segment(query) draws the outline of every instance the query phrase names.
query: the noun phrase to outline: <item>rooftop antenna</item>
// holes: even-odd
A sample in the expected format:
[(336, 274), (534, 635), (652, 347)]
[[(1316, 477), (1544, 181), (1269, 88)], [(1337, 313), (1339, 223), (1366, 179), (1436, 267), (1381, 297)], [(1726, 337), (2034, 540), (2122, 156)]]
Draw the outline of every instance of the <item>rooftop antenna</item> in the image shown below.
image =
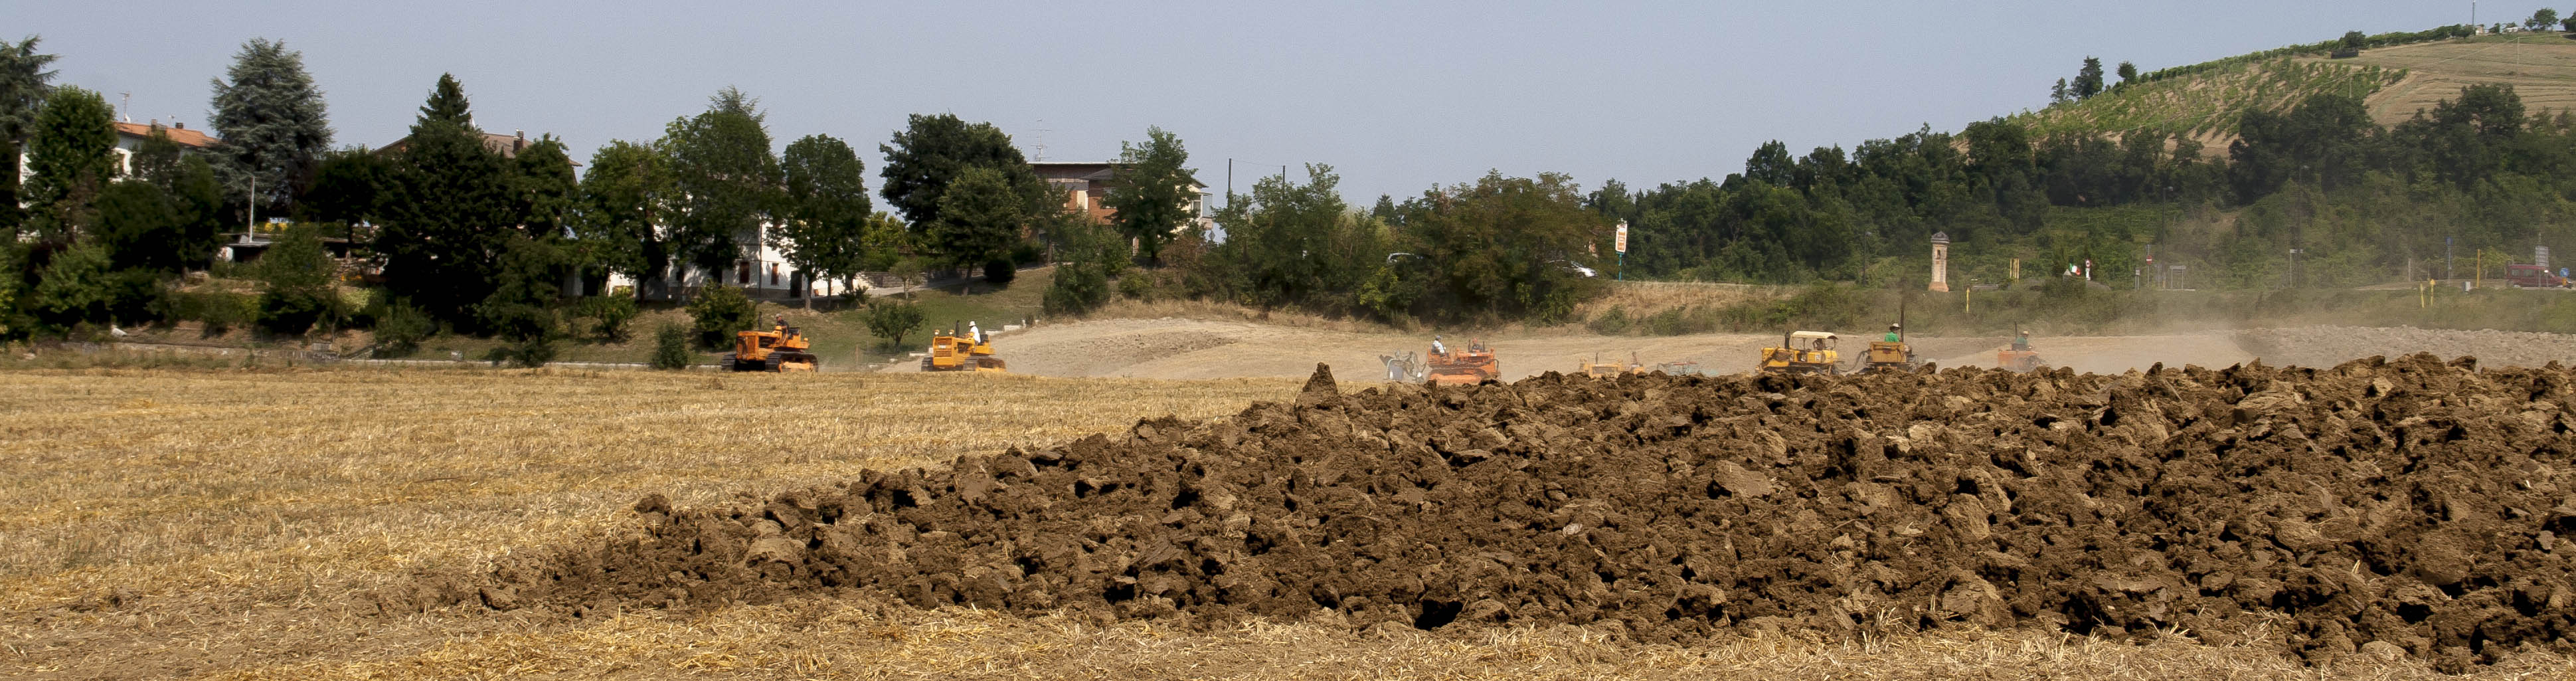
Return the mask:
[(1044, 122), (1042, 118), (1035, 121), (1037, 127), (1034, 128), (1035, 136), (1032, 146), (1032, 162), (1041, 162), (1045, 160), (1046, 145), (1044, 139), (1045, 133), (1050, 132), (1049, 128), (1044, 127)]
[(130, 91), (121, 93), (121, 98), (120, 105), (118, 110), (119, 120), (125, 122), (131, 122), (129, 111), (131, 95)]

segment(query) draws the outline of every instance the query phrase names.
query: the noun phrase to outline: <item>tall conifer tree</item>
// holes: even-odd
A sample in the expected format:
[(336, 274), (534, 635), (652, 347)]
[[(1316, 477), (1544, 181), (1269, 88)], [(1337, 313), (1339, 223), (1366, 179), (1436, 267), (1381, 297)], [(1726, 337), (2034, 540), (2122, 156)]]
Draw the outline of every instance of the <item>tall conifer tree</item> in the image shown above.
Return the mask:
[(223, 79), (213, 80), (213, 128), (223, 140), (219, 170), (224, 172), (233, 197), (254, 191), (261, 215), (279, 214), (299, 192), (318, 159), (329, 150), (332, 137), (322, 93), (303, 66), (300, 52), (287, 51), (282, 41), (254, 38), (244, 44)]

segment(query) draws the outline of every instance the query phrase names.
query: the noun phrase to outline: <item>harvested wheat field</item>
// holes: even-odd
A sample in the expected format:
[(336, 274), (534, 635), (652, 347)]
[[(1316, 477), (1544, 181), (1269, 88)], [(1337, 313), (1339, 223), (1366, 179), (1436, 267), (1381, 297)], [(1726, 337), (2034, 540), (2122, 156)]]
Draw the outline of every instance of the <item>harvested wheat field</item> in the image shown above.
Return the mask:
[(2113, 376), (1976, 370), (1837, 378), (1631, 376), (1608, 382), (1552, 377), (1468, 388), (1340, 387), (1322, 370), (1309, 380), (1165, 381), (921, 375), (726, 376), (561, 372), (0, 372), (11, 477), (0, 522), (0, 659), (29, 678), (742, 677), (767, 678), (2422, 678), (2450, 672), (2500, 679), (2563, 675), (2575, 647), (2576, 521), (2576, 373), (2413, 358), (2324, 369), (2169, 369)]
[(2512, 86), (2529, 112), (2564, 111), (2576, 106), (2576, 43), (2554, 31), (2488, 36), (2472, 40), (2449, 40), (2364, 50), (2358, 57), (2344, 60), (2307, 59), (2313, 61), (2376, 66), (2404, 70), (2407, 77), (2366, 97), (2366, 105), (2374, 122), (2384, 126), (2395, 126), (2421, 110), (2430, 110), (2438, 101), (2457, 98), (2463, 86), (2492, 83)]

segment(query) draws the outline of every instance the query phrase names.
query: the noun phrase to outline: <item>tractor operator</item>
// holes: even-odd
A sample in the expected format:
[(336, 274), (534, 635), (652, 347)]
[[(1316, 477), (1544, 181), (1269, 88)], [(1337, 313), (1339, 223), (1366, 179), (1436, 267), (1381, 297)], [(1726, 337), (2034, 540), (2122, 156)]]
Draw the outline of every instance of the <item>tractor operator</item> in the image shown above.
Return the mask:
[(1433, 354), (1446, 356), (1448, 352), (1442, 342), (1442, 337), (1439, 335), (1435, 335), (1431, 348)]
[(1889, 327), (1888, 332), (1883, 336), (1886, 342), (1901, 342), (1901, 325), (1892, 323)]
[(2010, 349), (2017, 351), (2024, 351), (2030, 349), (2029, 338), (2029, 333), (2026, 329), (2018, 330)]

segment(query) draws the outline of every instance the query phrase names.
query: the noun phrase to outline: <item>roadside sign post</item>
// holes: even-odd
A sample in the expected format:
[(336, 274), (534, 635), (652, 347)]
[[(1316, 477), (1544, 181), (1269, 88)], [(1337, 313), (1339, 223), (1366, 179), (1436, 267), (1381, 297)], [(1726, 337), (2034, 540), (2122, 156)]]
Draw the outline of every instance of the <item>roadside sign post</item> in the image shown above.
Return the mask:
[(1629, 227), (1627, 221), (1621, 220), (1615, 227), (1614, 248), (1617, 254), (1618, 265), (1614, 270), (1614, 280), (1624, 281), (1624, 255), (1627, 249), (1628, 231)]

